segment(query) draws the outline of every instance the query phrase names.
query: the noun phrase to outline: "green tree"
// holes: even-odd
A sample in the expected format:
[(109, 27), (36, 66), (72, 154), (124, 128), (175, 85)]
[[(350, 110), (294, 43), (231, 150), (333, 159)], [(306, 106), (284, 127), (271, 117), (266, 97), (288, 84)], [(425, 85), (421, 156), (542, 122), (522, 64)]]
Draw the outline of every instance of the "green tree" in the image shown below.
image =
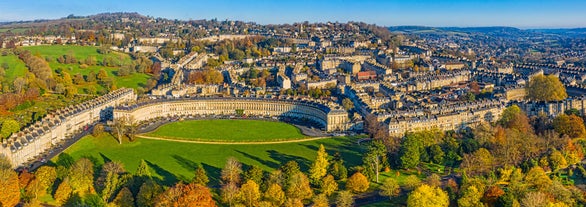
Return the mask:
[(565, 158), (561, 152), (557, 150), (554, 149), (550, 155), (549, 158), (549, 163), (552, 168), (553, 171), (556, 171), (560, 169), (566, 168), (568, 165), (568, 164)]
[(73, 189), (73, 192), (78, 194), (83, 197), (84, 195), (89, 194), (95, 193), (93, 182), (94, 180), (94, 165), (89, 159), (85, 158), (79, 158), (74, 164), (71, 168), (69, 172), (70, 184)]
[(192, 181), (192, 183), (198, 184), (204, 186), (208, 185), (209, 179), (205, 170), (201, 164), (198, 164), (195, 170), (195, 175)]
[(526, 175), (525, 180), (525, 181), (529, 186), (538, 190), (542, 190), (546, 189), (551, 186), (552, 182), (552, 180), (548, 177), (542, 167), (537, 166), (532, 168), (531, 169)]
[(243, 173), (243, 176), (244, 180), (251, 180), (258, 184), (261, 184), (264, 173), (264, 171), (260, 167), (256, 165), (252, 165), (248, 170)]
[(339, 153), (336, 153), (334, 156), (334, 160), (333, 158), (332, 163), (330, 166), (329, 172), (333, 175), (335, 179), (339, 180), (343, 180), (347, 178), (347, 169), (344, 164), (344, 162), (342, 158)]
[(366, 176), (359, 172), (357, 172), (348, 178), (346, 185), (346, 189), (355, 193), (360, 193), (364, 192), (368, 189), (369, 185), (369, 182)]
[(45, 165), (38, 168), (35, 173), (35, 177), (39, 180), (40, 190), (41, 190), (41, 194), (46, 193), (53, 185), (57, 177), (57, 172), (55, 168), (55, 167)]
[(483, 192), (481, 192), (474, 186), (470, 186), (462, 192), (462, 196), (457, 202), (459, 207), (484, 207), (484, 205), (481, 201), (482, 195), (483, 197)]
[(441, 189), (437, 187), (433, 187), (424, 184), (413, 191), (409, 195), (407, 201), (407, 207), (445, 207), (449, 206), (449, 199), (447, 193)]
[(327, 174), (328, 162), (328, 155), (323, 144), (320, 144), (319, 148), (317, 152), (317, 156), (314, 162), (309, 170), (309, 176), (312, 181), (316, 183), (323, 177)]
[(376, 177), (376, 181), (378, 184), (379, 180), (379, 174), (383, 165), (383, 161), (384, 163), (386, 159), (386, 148), (384, 144), (382, 142), (378, 141), (373, 141), (369, 147), (368, 146), (367, 152), (363, 157), (363, 163), (371, 176), (373, 173)]
[(10, 120), (5, 120), (2, 124), (0, 131), (1, 138), (6, 138), (10, 137), (11, 134), (17, 132), (20, 130), (20, 126), (18, 122), (16, 120), (8, 119)]
[(530, 79), (528, 83), (526, 88), (527, 98), (532, 100), (543, 101), (558, 101), (567, 98), (566, 90), (562, 83), (556, 76), (552, 75), (536, 75)]
[(380, 190), (379, 194), (383, 196), (387, 196), (387, 197), (391, 198), (399, 195), (400, 191), (400, 187), (398, 183), (395, 179), (391, 178), (387, 178), (387, 179), (383, 181), (382, 185), (380, 186)]
[(419, 140), (417, 140), (416, 136), (411, 135), (407, 135), (404, 140), (401, 146), (400, 154), (400, 158), (401, 164), (403, 168), (408, 169), (416, 167), (419, 163), (421, 154), (420, 153), (422, 146), (422, 145)]

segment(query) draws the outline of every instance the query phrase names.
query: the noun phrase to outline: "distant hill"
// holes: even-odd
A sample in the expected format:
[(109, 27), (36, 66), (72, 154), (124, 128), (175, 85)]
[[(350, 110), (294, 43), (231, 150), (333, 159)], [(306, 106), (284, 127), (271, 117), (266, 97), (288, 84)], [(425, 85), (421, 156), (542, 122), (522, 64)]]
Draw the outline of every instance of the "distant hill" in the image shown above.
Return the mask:
[(545, 29), (521, 29), (513, 27), (500, 26), (488, 27), (440, 27), (418, 26), (392, 26), (388, 28), (392, 32), (397, 32), (418, 34), (425, 33), (447, 34), (452, 33), (481, 33), (488, 34), (486, 33), (501, 34), (521, 34), (534, 33), (557, 34), (569, 35), (582, 36), (586, 36), (586, 28), (579, 28)]

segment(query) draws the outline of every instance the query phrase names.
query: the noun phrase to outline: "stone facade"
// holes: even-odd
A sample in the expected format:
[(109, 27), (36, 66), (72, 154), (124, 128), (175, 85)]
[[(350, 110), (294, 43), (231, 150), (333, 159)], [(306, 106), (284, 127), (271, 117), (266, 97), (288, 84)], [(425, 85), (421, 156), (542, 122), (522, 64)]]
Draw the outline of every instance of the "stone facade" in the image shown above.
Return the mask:
[(136, 95), (132, 89), (123, 88), (112, 92), (108, 94), (92, 100), (87, 101), (83, 103), (66, 107), (50, 113), (44, 118), (21, 130), (2, 142), (0, 149), (0, 153), (8, 157), (14, 167), (21, 166), (26, 163), (45, 152), (61, 141), (89, 128), (92, 125), (102, 120), (107, 119), (112, 116), (112, 108), (124, 102), (136, 100)]
[(306, 118), (320, 124), (327, 131), (346, 130), (348, 126), (348, 113), (338, 105), (333, 103), (319, 103), (315, 101), (289, 98), (277, 99), (247, 98), (192, 98), (190, 99), (169, 99), (151, 100), (146, 102), (142, 102), (129, 106), (123, 106), (119, 107), (114, 110), (114, 117), (131, 117), (137, 122), (141, 122), (163, 117), (198, 115), (234, 115), (237, 109), (242, 109), (245, 115), (251, 116), (284, 117)]

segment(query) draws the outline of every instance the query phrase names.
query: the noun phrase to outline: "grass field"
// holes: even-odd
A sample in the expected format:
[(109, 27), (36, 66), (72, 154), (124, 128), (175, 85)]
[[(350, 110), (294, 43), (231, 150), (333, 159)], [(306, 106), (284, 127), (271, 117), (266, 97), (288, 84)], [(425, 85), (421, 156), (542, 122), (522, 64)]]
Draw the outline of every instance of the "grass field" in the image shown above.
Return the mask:
[[(98, 47), (88, 46), (64, 45), (45, 45), (41, 46), (24, 47), (24, 49), (29, 50), (34, 55), (39, 55), (50, 60), (48, 65), (54, 70), (60, 70), (68, 72), (72, 76), (76, 74), (87, 75), (93, 71), (96, 75), (101, 68), (107, 71), (109, 77), (113, 77), (118, 87), (122, 87), (135, 88), (143, 86), (149, 78), (149, 75), (136, 73), (123, 77), (117, 77), (116, 73), (120, 67), (106, 67), (97, 65), (95, 66), (88, 66), (85, 68), (81, 68), (81, 64), (63, 64), (56, 61), (58, 57), (68, 54), (72, 54), (78, 61), (82, 61), (91, 56), (95, 57), (98, 62), (102, 62), (105, 57), (110, 57), (120, 61), (122, 64), (128, 64), (132, 62), (131, 57), (127, 54), (116, 52), (112, 52), (108, 54), (99, 54), (97, 51)], [(99, 91), (102, 87), (100, 85), (94, 84), (90, 84), (95, 86)], [(80, 88), (88, 87), (86, 86), (81, 86)]]
[(65, 152), (77, 159), (81, 157), (88, 157), (100, 166), (106, 160), (116, 160), (122, 162), (130, 172), (134, 172), (140, 160), (145, 159), (150, 165), (153, 172), (163, 183), (172, 184), (179, 180), (187, 181), (192, 179), (194, 170), (197, 163), (201, 163), (207, 171), (213, 185), (217, 184), (220, 171), (228, 157), (234, 157), (241, 161), (244, 166), (257, 165), (266, 170), (276, 169), (287, 161), (294, 160), (298, 162), (303, 171), (307, 171), (311, 163), (315, 158), (319, 145), (323, 144), (330, 155), (339, 152), (349, 167), (360, 164), (363, 149), (356, 145), (357, 138), (339, 137), (304, 142), (280, 144), (250, 145), (195, 144), (156, 140), (140, 139), (133, 142), (120, 144), (110, 135), (104, 135), (100, 137), (87, 136), (83, 138), (69, 148)]
[(17, 76), (18, 77), (24, 77), (26, 73), (28, 70), (23, 62), (15, 55), (10, 55), (4, 56), (0, 56), (0, 68), (3, 63), (8, 63), (9, 67), (6, 71), (5, 69), (6, 77), (6, 82), (11, 84)]
[(190, 120), (186, 121), (174, 122), (159, 127), (157, 130), (147, 134), (149, 136), (177, 139), (205, 141), (243, 142), (264, 141), (278, 141), (304, 138), (304, 136), (297, 127), (286, 123), (256, 120)]

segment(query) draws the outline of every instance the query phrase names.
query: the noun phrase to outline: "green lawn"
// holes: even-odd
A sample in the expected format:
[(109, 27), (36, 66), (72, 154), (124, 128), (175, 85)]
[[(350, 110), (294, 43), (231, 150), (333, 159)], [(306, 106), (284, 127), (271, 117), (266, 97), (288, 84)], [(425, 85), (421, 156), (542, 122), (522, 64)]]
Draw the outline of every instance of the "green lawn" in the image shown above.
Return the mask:
[(24, 77), (26, 73), (28, 70), (23, 62), (15, 55), (10, 55), (4, 56), (0, 56), (0, 66), (1, 68), (3, 63), (8, 63), (9, 67), (9, 68), (5, 70), (6, 76), (5, 82), (12, 84), (15, 78), (18, 77)]
[(274, 141), (296, 139), (304, 138), (304, 136), (297, 127), (283, 122), (278, 122), (255, 120), (190, 120), (175, 122), (163, 125), (156, 130), (146, 135), (150, 136), (177, 139), (205, 141), (248, 142), (255, 141)]
[(341, 137), (294, 143), (257, 145), (233, 145), (211, 144), (196, 144), (167, 141), (141, 139), (128, 143), (118, 144), (114, 138), (108, 135), (97, 137), (90, 136), (84, 137), (65, 151), (75, 158), (88, 157), (100, 166), (106, 160), (116, 160), (122, 162), (130, 172), (134, 172), (140, 160), (145, 159), (150, 165), (153, 172), (163, 183), (172, 184), (179, 180), (187, 181), (191, 179), (197, 163), (202, 163), (214, 185), (218, 183), (219, 173), (228, 157), (235, 157), (245, 165), (257, 165), (266, 170), (273, 170), (288, 161), (293, 160), (298, 162), (303, 171), (307, 171), (311, 163), (315, 158), (319, 144), (323, 144), (330, 155), (339, 152), (345, 160), (347, 166), (352, 166), (360, 164), (363, 149), (356, 146), (356, 138)]

